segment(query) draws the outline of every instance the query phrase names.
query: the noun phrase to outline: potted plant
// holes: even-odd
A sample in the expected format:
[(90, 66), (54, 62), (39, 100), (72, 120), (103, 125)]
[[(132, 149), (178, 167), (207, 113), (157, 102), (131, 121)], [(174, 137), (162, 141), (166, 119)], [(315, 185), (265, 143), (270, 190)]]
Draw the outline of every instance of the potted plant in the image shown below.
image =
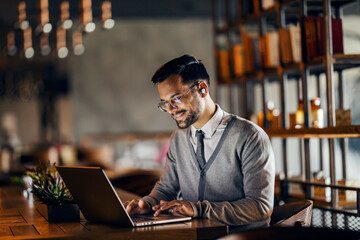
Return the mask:
[(51, 165), (49, 161), (45, 162), (40, 160), (36, 168), (26, 168), (26, 175), (31, 178), (31, 184), (32, 192), (37, 199), (41, 202), (47, 206), (47, 214), (45, 214), (49, 222), (55, 222), (80, 221), (80, 212), (78, 207), (62, 179), (56, 169), (55, 163)]

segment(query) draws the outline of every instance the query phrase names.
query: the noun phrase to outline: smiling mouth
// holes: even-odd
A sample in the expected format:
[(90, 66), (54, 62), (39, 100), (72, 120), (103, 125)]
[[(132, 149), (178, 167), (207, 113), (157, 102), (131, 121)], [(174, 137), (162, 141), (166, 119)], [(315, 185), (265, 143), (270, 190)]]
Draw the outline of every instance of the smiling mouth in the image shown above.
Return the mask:
[(178, 120), (182, 119), (186, 111), (184, 109), (183, 111), (179, 111), (173, 114), (172, 113), (172, 117), (176, 120)]

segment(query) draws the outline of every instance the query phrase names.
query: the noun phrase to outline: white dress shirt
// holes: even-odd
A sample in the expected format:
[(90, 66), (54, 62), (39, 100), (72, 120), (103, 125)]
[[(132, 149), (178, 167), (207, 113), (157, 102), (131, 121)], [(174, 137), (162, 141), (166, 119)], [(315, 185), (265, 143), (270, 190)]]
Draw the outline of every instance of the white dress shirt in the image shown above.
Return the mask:
[(205, 161), (208, 161), (215, 149), (227, 125), (231, 118), (230, 114), (222, 110), (217, 103), (215, 113), (212, 117), (201, 129), (197, 129), (191, 124), (190, 131), (190, 141), (194, 148), (196, 153), (197, 142), (196, 135), (196, 130), (202, 130), (204, 133), (204, 155)]

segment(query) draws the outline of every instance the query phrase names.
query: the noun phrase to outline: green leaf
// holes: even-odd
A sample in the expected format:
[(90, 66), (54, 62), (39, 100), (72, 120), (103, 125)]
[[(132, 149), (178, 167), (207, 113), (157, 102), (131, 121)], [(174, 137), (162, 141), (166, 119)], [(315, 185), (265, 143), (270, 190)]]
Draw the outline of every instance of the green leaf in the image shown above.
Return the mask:
[(74, 200), (70, 193), (65, 184), (62, 180), (58, 172), (57, 172), (55, 164), (51, 165), (49, 161), (45, 162), (39, 162), (37, 167), (32, 169), (26, 167), (26, 175), (32, 179), (32, 191), (38, 200), (46, 204), (52, 204), (73, 203)]

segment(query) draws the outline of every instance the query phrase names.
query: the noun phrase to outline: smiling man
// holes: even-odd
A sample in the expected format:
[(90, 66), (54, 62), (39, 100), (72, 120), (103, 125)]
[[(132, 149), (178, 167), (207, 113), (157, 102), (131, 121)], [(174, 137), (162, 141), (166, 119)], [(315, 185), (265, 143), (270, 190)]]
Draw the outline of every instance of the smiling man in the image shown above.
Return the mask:
[(193, 56), (185, 55), (170, 61), (159, 68), (152, 77), (152, 81), (157, 87), (160, 96), (159, 109), (169, 114), (175, 121), (178, 127), (172, 135), (165, 168), (162, 176), (149, 195), (141, 199), (137, 199), (124, 203), (129, 214), (142, 214), (154, 211), (155, 216), (167, 210), (196, 218), (207, 218), (231, 225), (240, 225), (246, 228), (262, 227), (268, 226), (272, 212), (274, 192), (274, 156), (268, 136), (260, 127), (245, 119), (228, 113), (222, 110), (219, 105), (214, 103), (209, 93), (210, 78), (203, 64)]

